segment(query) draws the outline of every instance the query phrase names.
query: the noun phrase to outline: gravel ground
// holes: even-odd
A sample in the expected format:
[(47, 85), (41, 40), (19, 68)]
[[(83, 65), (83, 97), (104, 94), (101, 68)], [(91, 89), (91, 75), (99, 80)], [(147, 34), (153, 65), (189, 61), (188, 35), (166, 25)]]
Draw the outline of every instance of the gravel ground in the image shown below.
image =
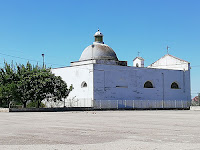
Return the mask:
[(160, 110), (158, 111), (96, 111), (64, 112), (44, 112), (10, 113), (0, 113), (0, 150), (21, 150), (25, 149), (32, 150), (100, 150), (106, 149), (117, 150), (158, 150), (162, 149), (171, 150), (200, 150), (200, 111), (178, 110)]

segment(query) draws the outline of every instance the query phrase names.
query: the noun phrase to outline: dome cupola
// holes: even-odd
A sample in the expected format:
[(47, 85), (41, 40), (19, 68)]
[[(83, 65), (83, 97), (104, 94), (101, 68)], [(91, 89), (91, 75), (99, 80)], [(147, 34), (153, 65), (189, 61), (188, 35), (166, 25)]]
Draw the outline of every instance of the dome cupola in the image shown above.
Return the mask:
[(103, 39), (103, 35), (99, 30), (98, 28), (98, 31), (94, 34), (95, 40), (95, 42), (99, 43), (103, 43), (104, 45)]
[(116, 55), (116, 54), (112, 48), (105, 44), (104, 45), (103, 39), (103, 35), (99, 30), (98, 28), (98, 30), (94, 35), (95, 39), (95, 43), (94, 41), (93, 44), (85, 48), (79, 60), (79, 61), (90, 60), (115, 60), (117, 61), (118, 59)]

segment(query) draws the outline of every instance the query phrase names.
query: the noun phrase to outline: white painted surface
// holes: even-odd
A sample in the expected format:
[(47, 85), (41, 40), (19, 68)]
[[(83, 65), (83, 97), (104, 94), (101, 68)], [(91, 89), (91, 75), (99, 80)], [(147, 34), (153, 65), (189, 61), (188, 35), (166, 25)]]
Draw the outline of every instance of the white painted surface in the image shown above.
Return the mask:
[(98, 28), (98, 31), (94, 34), (94, 38), (96, 36), (103, 36), (103, 35), (99, 30)]
[(200, 106), (190, 106), (190, 110), (193, 110), (200, 111)]
[(171, 55), (168, 54), (164, 56), (157, 61), (152, 64), (149, 66), (147, 67), (149, 68), (153, 68), (166, 69), (181, 70), (189, 70), (190, 68), (190, 63), (186, 61), (175, 57)]
[(86, 47), (82, 53), (80, 58), (79, 61), (87, 60), (96, 59), (103, 59), (118, 60), (117, 56), (116, 55), (116, 54), (112, 48), (105, 44), (94, 42), (92, 43), (94, 44), (87, 46), (89, 47)]
[[(112, 65), (98, 64), (90, 64), (86, 65), (76, 66), (63, 68), (53, 69), (52, 72), (62, 77), (63, 79), (68, 85), (73, 84), (74, 88), (67, 99), (65, 105), (73, 107), (92, 107), (94, 102), (102, 103), (106, 107), (117, 104), (121, 100), (120, 107), (124, 107), (129, 104), (124, 104), (127, 102), (133, 107), (133, 100), (138, 103), (136, 107), (142, 107), (146, 108), (148, 104), (148, 106), (154, 108), (152, 105), (156, 102), (160, 109), (164, 103), (172, 107), (182, 107), (183, 105), (188, 107), (189, 106), (184, 104), (191, 100), (190, 93), (190, 71), (161, 69), (149, 68), (139, 68), (127, 66)], [(151, 81), (154, 88), (144, 88), (145, 81)], [(178, 83), (180, 89), (171, 89), (171, 84), (174, 82)], [(87, 84), (87, 88), (81, 88), (81, 84), (84, 80)], [(130, 100), (128, 101), (123, 101), (125, 100)]]
[(136, 57), (133, 61), (133, 66), (136, 67), (144, 67), (144, 59), (140, 57)]
[[(190, 100), (190, 80), (189, 71), (173, 70), (159, 69), (143, 68), (139, 68), (123, 66), (115, 66), (95, 64), (94, 67), (94, 96), (95, 100), (164, 100)], [(154, 88), (144, 88), (144, 83), (147, 81), (152, 81)], [(176, 82), (180, 85), (180, 89), (171, 89), (171, 83)]]
[[(82, 106), (86, 107), (90, 107), (94, 104), (92, 104), (93, 96), (93, 64), (88, 64), (90, 65), (85, 65), (70, 67), (61, 68), (53, 69), (52, 70), (53, 73), (58, 76), (61, 76), (62, 78), (67, 84), (69, 86), (72, 84), (74, 88), (70, 93), (67, 99), (65, 100), (66, 106), (68, 106), (70, 105), (74, 107), (78, 107)], [(84, 80), (87, 84), (87, 87), (82, 88), (81, 85)]]
[(101, 60), (95, 59), (97, 60), (87, 60), (81, 61), (71, 62), (71, 66), (77, 66), (84, 65), (93, 64), (97, 64), (112, 65), (116, 65), (127, 66), (127, 61), (123, 61), (109, 60), (103, 60), (99, 59)]
[(8, 108), (0, 108), (0, 112), (9, 112), (10, 109)]

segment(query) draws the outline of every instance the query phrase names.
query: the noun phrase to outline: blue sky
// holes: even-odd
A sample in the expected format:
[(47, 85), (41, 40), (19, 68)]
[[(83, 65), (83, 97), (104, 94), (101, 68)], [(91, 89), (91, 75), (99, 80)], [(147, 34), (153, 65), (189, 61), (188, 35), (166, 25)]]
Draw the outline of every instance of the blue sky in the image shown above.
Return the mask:
[(192, 67), (191, 72), (191, 78), (192, 96), (195, 96), (200, 90), (200, 40), (200, 0), (125, 0), (121, 1), (115, 0), (103, 0), (99, 1), (87, 0), (23, 0), (0, 0), (0, 66), (3, 66), (4, 59), (9, 62), (13, 61), (17, 63), (26, 63), (28, 59), (32, 64), (38, 63), (42, 66), (42, 58), (41, 54), (45, 53), (45, 62), (48, 67), (56, 67), (69, 66), (71, 61), (77, 61), (85, 47), (91, 44), (94, 40), (93, 36), (99, 27), (104, 36), (104, 42), (114, 49), (119, 59), (128, 61), (128, 65), (132, 65), (132, 60), (137, 56), (138, 50), (145, 61), (145, 67), (154, 62), (167, 53), (166, 49), (167, 45), (170, 47), (169, 53), (179, 58), (189, 61)]

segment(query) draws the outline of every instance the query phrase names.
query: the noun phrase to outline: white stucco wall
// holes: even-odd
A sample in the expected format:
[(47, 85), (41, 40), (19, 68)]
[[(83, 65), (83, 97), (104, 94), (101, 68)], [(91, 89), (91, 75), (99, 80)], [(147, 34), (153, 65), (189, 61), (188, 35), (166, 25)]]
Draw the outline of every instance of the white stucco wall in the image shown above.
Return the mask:
[(137, 67), (137, 63), (138, 65), (138, 67), (144, 67), (144, 60), (142, 60), (138, 58), (136, 58), (133, 62), (133, 66), (136, 67)]
[(166, 55), (160, 59), (149, 66), (147, 67), (149, 68), (153, 68), (166, 69), (181, 70), (188, 70), (190, 69), (190, 65), (189, 62), (182, 60), (171, 55), (167, 55), (169, 54)]
[[(190, 70), (186, 71), (180, 70), (162, 69), (150, 68), (136, 68), (136, 67), (102, 64), (87, 64), (85, 65), (75, 66), (62, 68), (52, 69), (53, 73), (62, 77), (62, 79), (69, 85), (73, 84), (74, 89), (69, 95), (66, 101), (66, 106), (79, 107), (91, 107), (97, 102), (101, 101), (101, 108), (106, 107), (110, 107), (111, 103), (116, 106), (116, 101), (121, 100), (131, 100), (128, 102), (133, 104), (133, 100), (138, 101), (157, 101), (163, 102), (181, 100), (189, 102), (191, 100), (190, 93)], [(152, 81), (154, 88), (144, 88), (144, 83), (147, 81)], [(174, 81), (179, 84), (180, 89), (171, 89), (171, 85)], [(84, 80), (87, 84), (87, 88), (81, 88), (81, 84)], [(138, 107), (144, 107), (143, 104), (138, 104)], [(124, 101), (120, 102), (124, 104)], [(103, 102), (106, 104), (103, 106)], [(156, 106), (154, 104), (150, 104)]]
[[(94, 99), (97, 100), (155, 100), (190, 100), (190, 80), (189, 71), (173, 70), (160, 69), (144, 68), (140, 68), (121, 66), (106, 65), (94, 64)], [(155, 87), (151, 89), (149, 88), (144, 88), (144, 83), (147, 81), (151, 81)], [(180, 85), (180, 89), (171, 89), (171, 83), (176, 82)]]
[[(81, 107), (91, 107), (93, 104), (92, 99), (93, 101), (93, 65), (91, 64), (87, 64), (89, 65), (85, 65), (69, 67), (53, 69), (52, 70), (53, 73), (58, 76), (61, 76), (63, 80), (67, 83), (68, 87), (72, 84), (74, 89), (71, 91), (68, 97), (65, 101), (66, 102), (66, 106)], [(87, 87), (81, 87), (82, 82), (86, 82), (87, 83)]]

